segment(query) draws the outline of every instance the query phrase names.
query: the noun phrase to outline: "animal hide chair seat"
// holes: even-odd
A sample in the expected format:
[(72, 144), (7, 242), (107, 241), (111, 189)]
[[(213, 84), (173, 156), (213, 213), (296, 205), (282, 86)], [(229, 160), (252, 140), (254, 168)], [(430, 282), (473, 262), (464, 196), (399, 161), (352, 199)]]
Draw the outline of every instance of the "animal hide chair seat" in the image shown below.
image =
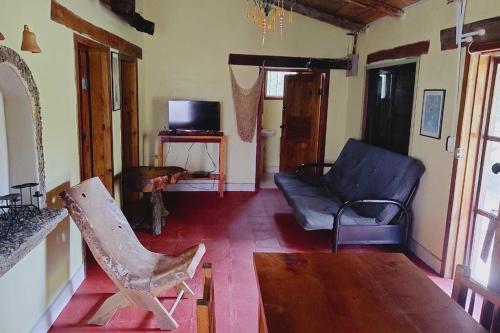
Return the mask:
[[(186, 250), (177, 256), (168, 256), (163, 254), (151, 252), (142, 246), (123, 214), (98, 177), (92, 178), (62, 193), (61, 196), (71, 216), (77, 225), (96, 260), (102, 268), (118, 288), (118, 292), (108, 298), (90, 320), (88, 324), (105, 325), (118, 309), (129, 306), (137, 306), (153, 312), (158, 325), (163, 330), (177, 329), (178, 325), (172, 315), (181, 298), (186, 297), (193, 298), (194, 294), (185, 281), (192, 278), (205, 252), (205, 245), (201, 243)], [(160, 293), (173, 288), (177, 289), (177, 297), (169, 312), (157, 298)]]

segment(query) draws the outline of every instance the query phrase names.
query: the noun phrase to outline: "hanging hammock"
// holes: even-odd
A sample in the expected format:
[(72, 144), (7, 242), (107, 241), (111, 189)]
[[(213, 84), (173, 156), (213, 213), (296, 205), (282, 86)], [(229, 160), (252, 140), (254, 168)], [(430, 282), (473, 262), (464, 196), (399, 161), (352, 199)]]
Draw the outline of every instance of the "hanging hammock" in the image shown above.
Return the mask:
[(265, 74), (265, 70), (261, 70), (257, 79), (253, 86), (249, 89), (242, 88), (237, 82), (233, 72), (232, 67), (230, 67), (230, 71), (232, 90), (238, 133), (241, 139), (246, 142), (252, 142), (256, 127), (257, 117)]

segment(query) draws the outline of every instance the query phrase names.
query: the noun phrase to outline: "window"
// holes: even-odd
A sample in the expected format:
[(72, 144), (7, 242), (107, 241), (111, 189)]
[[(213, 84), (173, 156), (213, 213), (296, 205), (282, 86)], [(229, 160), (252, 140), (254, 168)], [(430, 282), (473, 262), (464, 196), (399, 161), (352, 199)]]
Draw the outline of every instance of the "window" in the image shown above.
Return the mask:
[(296, 72), (274, 71), (268, 71), (266, 78), (266, 86), (265, 99), (283, 99), (284, 93), (284, 79), (285, 75), (293, 75), (297, 74)]

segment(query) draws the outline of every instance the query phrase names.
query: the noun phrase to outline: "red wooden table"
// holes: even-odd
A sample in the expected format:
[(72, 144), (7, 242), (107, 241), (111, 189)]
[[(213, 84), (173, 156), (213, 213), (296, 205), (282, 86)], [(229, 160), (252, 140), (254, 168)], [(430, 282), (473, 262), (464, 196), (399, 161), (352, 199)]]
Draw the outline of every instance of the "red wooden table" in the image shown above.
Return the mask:
[(391, 253), (351, 254), (346, 253), (334, 254), (320, 253), (302, 254), (254, 253), (254, 261), (260, 293), (259, 333), (305, 333), (354, 332), (358, 333), (401, 332), (462, 332), (466, 333), (487, 332), (403, 254)]

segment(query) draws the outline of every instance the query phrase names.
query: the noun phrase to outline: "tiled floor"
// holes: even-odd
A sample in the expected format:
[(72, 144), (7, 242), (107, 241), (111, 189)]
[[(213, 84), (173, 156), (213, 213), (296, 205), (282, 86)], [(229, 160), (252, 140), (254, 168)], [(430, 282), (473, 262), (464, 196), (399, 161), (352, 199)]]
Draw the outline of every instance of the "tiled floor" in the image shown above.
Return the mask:
[(263, 189), (276, 189), (277, 187), (274, 181), (274, 173), (264, 172), (261, 177), (260, 188)]
[[(139, 232), (140, 241), (150, 250), (163, 253), (172, 254), (198, 242), (204, 242), (208, 248), (203, 262), (212, 262), (214, 269), (217, 333), (257, 333), (257, 290), (252, 261), (252, 252), (257, 251), (292, 252), (311, 251), (330, 252), (329, 232), (307, 232), (299, 227), (281, 194), (276, 190), (261, 190), (259, 194), (228, 192), (223, 200), (219, 200), (215, 193), (168, 193), (167, 206), (171, 213), (165, 230), (162, 235), (156, 237)], [(105, 331), (118, 332), (144, 332), (159, 331), (151, 314), (136, 308), (128, 308), (118, 311), (105, 328), (87, 325), (86, 322), (108, 296), (115, 291), (114, 285), (94, 262), (88, 265), (88, 276), (56, 321), (50, 332), (74, 332)], [(195, 301), (183, 300), (174, 315), (181, 327), (175, 332), (196, 332), (196, 322), (194, 316)], [(451, 288), (451, 281), (438, 278), (416, 259), (411, 258), (437, 283), (448, 292)], [(365, 251), (390, 251), (391, 249), (379, 247), (344, 247), (342, 251), (360, 252)], [(190, 283), (199, 296), (201, 289), (199, 282), (201, 277), (197, 274)], [(162, 301), (168, 308), (172, 300), (163, 297)]]

